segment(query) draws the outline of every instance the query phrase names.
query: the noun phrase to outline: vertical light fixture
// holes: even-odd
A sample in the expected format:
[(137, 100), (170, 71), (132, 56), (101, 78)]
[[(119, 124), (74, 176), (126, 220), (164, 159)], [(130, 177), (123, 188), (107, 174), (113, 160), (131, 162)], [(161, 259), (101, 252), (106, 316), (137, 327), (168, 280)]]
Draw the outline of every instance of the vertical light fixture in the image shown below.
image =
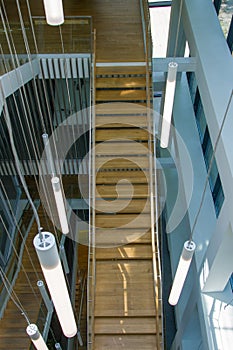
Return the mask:
[(192, 241), (185, 241), (183, 249), (179, 262), (174, 279), (172, 287), (169, 298), (168, 302), (172, 305), (176, 305), (177, 304), (184, 284), (192, 259), (196, 246), (194, 242)]
[(68, 222), (67, 219), (66, 210), (64, 200), (62, 192), (59, 178), (54, 176), (51, 180), (53, 190), (56, 204), (59, 218), (61, 227), (61, 230), (63, 234), (68, 234), (69, 232)]
[(178, 64), (175, 62), (170, 62), (168, 65), (168, 71), (166, 84), (166, 88), (164, 105), (162, 123), (161, 136), (160, 143), (160, 147), (165, 148), (169, 147), (168, 146), (170, 133), (172, 114), (174, 99), (176, 84), (176, 80)]
[(48, 348), (44, 340), (39, 331), (37, 326), (34, 324), (29, 324), (26, 329), (26, 331), (27, 333), (34, 345), (37, 350), (48, 350)]
[(44, 145), (45, 155), (46, 153), (47, 166), (48, 172), (53, 175), (55, 175), (56, 172), (55, 171), (54, 163), (51, 149), (49, 141), (48, 135), (49, 134), (45, 133), (41, 135), (43, 136), (42, 137)]
[(77, 332), (77, 328), (75, 319), (66, 283), (60, 260), (54, 236), (51, 232), (42, 232), (41, 235), (37, 234), (33, 241), (41, 266), (53, 303), (60, 323), (62, 329), (65, 336), (69, 338), (75, 336)]
[(43, 0), (44, 4), (46, 19), (47, 23), (50, 25), (55, 26), (60, 25), (64, 23), (64, 18), (63, 5), (62, 0)]

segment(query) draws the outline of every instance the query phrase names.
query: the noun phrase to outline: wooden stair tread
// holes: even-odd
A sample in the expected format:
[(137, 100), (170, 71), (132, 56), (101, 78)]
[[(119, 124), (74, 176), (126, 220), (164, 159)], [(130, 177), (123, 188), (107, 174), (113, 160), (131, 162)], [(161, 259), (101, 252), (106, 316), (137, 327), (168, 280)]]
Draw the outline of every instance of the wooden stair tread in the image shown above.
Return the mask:
[(104, 155), (112, 156), (117, 155), (118, 157), (120, 156), (147, 155), (148, 153), (148, 143), (146, 142), (142, 142), (142, 143), (128, 139), (128, 140), (123, 138), (119, 139), (115, 138), (110, 140), (99, 144), (96, 144), (95, 149), (95, 153), (97, 157), (100, 156), (106, 156)]
[(134, 115), (142, 116), (146, 116), (147, 114), (147, 109), (141, 105), (135, 103), (119, 102), (112, 102), (108, 101), (110, 102), (108, 103), (97, 104), (95, 108), (95, 112), (97, 116), (100, 115), (115, 115), (115, 116), (119, 115), (124, 116), (122, 115), (136, 116)]
[[(145, 66), (140, 64), (141, 65), (120, 65), (116, 66), (112, 65), (108, 66), (98, 66), (97, 64), (96, 71), (96, 75), (106, 75), (121, 74), (119, 75), (138, 74), (145, 75), (146, 73), (146, 68)], [(141, 63), (144, 64), (144, 62)]]
[(156, 322), (154, 317), (143, 317), (145, 318), (137, 317), (100, 317), (96, 317), (95, 320), (95, 327), (94, 325), (95, 334), (151, 334), (156, 333)]
[(148, 169), (149, 167), (149, 159), (147, 155), (143, 156), (128, 156), (129, 155), (125, 156), (125, 158), (122, 156), (116, 157), (118, 156), (110, 157), (106, 156), (96, 157), (95, 161), (96, 169), (97, 171), (105, 169), (115, 169), (113, 170), (120, 169)]
[(138, 170), (133, 170), (129, 171), (98, 171), (96, 175), (96, 184), (109, 184), (115, 184), (119, 182), (120, 180), (124, 180), (127, 179), (132, 184), (140, 183), (138, 184), (148, 183), (149, 175), (148, 171)]
[(96, 215), (96, 219), (95, 221), (96, 227), (101, 228), (142, 228), (149, 229), (150, 225), (150, 214), (143, 214), (139, 213), (141, 214), (122, 214), (110, 215), (112, 214), (106, 215), (104, 214)]
[(146, 100), (146, 92), (144, 89), (136, 90), (138, 89), (116, 90), (110, 90), (106, 89), (108, 90), (96, 90), (96, 101), (133, 101), (133, 100), (137, 101)]
[[(117, 261), (97, 261), (96, 266), (96, 271), (101, 275), (103, 274), (105, 277), (106, 273), (117, 275), (116, 274), (120, 277), (122, 277), (123, 272), (127, 270), (127, 275), (129, 278), (132, 274), (134, 277), (137, 273), (141, 274), (145, 274), (152, 273), (152, 261), (145, 260), (140, 262), (140, 264), (136, 261), (132, 260), (126, 261), (125, 260), (121, 261)], [(126, 246), (122, 248), (124, 249)]]
[(109, 201), (101, 199), (95, 201), (95, 208), (96, 212), (104, 213), (141, 213), (142, 211), (147, 214), (150, 210), (150, 204), (148, 200), (146, 199), (137, 199), (127, 200)]
[(107, 77), (109, 78), (101, 77), (96, 79), (96, 88), (107, 88), (105, 87), (112, 88), (130, 88), (141, 87), (145, 88), (146, 84), (146, 78), (144, 77), (139, 77), (136, 76), (132, 77)]
[[(118, 140), (123, 140), (122, 142), (133, 140), (135, 145), (137, 140), (141, 141), (148, 141), (148, 131), (140, 128), (136, 128), (124, 129), (123, 130), (115, 128), (116, 129), (97, 129), (95, 134), (95, 138), (96, 142), (109, 140), (113, 142), (115, 139)], [(133, 146), (134, 149), (134, 145)]]
[(146, 116), (136, 115), (119, 115), (115, 116), (115, 115), (110, 116), (110, 115), (103, 116), (97, 115), (96, 118), (96, 127), (98, 128), (102, 127), (107, 128), (122, 128), (120, 129), (126, 128), (137, 127), (146, 128), (147, 126), (147, 118)]
[(151, 246), (146, 244), (140, 244), (140, 245), (131, 243), (133, 244), (128, 245), (115, 248), (97, 248), (96, 251), (96, 260), (109, 260), (114, 259), (125, 260), (134, 259), (138, 260), (151, 259), (152, 257), (152, 253)]
[(113, 199), (120, 198), (131, 198), (129, 199), (138, 198), (147, 198), (148, 196), (149, 189), (148, 188), (148, 184), (132, 184), (123, 180), (121, 182), (116, 185), (97, 185), (96, 188), (96, 198), (109, 198)]
[(110, 350), (108, 349), (117, 350), (121, 349), (134, 350), (159, 350), (157, 347), (157, 337), (154, 335), (141, 334), (133, 335), (98, 335), (98, 333), (95, 337), (95, 342), (94, 349), (97, 350)]
[(110, 229), (106, 228), (104, 229), (97, 229), (96, 232), (96, 245), (99, 247), (112, 246), (112, 247), (116, 246), (123, 245), (130, 243), (140, 244), (143, 243), (150, 243), (151, 241), (151, 232), (145, 233), (145, 228), (141, 229), (138, 228), (134, 229)]

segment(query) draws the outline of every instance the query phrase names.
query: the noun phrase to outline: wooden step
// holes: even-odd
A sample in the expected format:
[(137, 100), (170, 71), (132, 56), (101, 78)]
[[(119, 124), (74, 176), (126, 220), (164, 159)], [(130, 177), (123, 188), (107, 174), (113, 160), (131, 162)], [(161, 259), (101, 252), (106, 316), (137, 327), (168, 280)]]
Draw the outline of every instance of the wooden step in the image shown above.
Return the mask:
[(140, 260), (151, 259), (152, 255), (151, 246), (146, 244), (138, 244), (132, 243), (130, 244), (125, 246), (121, 246), (116, 248), (97, 248), (96, 251), (96, 259), (99, 260), (105, 260), (118, 259), (127, 260), (131, 259)]
[(148, 200), (146, 199), (123, 200), (117, 201), (113, 201), (98, 199), (100, 200), (96, 200), (95, 204), (95, 208), (97, 215), (100, 211), (100, 213), (141, 213), (142, 211), (147, 214), (150, 210), (150, 204)]
[(124, 245), (132, 242), (136, 244), (146, 243), (150, 243), (151, 241), (151, 235), (150, 231), (146, 233), (144, 228), (142, 229), (137, 228), (133, 229), (110, 229), (106, 228), (104, 229), (97, 229), (96, 232), (96, 246), (99, 247), (107, 247), (105, 246), (111, 247)]
[[(124, 155), (118, 156), (117, 155), (111, 156), (102, 156), (100, 155), (96, 157), (95, 162), (96, 169), (99, 171), (108, 170), (116, 170), (118, 175), (120, 169), (126, 170), (125, 171), (125, 177), (123, 178), (131, 178), (131, 170), (134, 169), (145, 169), (145, 170), (149, 168), (149, 159), (147, 155), (139, 156), (127, 156), (129, 155), (122, 156)], [(112, 172), (111, 171), (112, 176), (116, 176), (117, 175)]]
[(146, 116), (138, 115), (134, 114), (136, 115), (116, 115), (118, 116), (113, 115), (109, 115), (101, 116), (97, 115), (96, 118), (96, 127), (99, 128), (122, 128), (120, 129), (127, 128), (137, 127), (142, 128), (147, 128), (147, 118)]
[(117, 185), (97, 185), (96, 188), (96, 198), (108, 198), (115, 199), (119, 198), (123, 199), (128, 198), (132, 199), (135, 198), (147, 198), (148, 196), (149, 191), (148, 186), (147, 184), (132, 184), (125, 180), (121, 180)]
[[(116, 317), (96, 317), (95, 320), (95, 327), (94, 325), (95, 334), (151, 334), (156, 333), (156, 325), (154, 317)], [(161, 332), (161, 330), (158, 331)]]
[(148, 134), (147, 130), (136, 128), (123, 129), (123, 130), (117, 128), (113, 129), (108, 129), (102, 128), (104, 129), (97, 129), (95, 134), (95, 138), (96, 142), (105, 141), (109, 140), (109, 141), (117, 139), (127, 141), (132, 140), (136, 142), (137, 141), (144, 141), (146, 145), (148, 138)]
[(97, 89), (104, 88), (133, 88), (140, 87), (145, 88), (146, 84), (146, 78), (144, 77), (132, 76), (134, 77), (124, 77), (118, 76), (120, 77), (110, 77), (104, 78), (106, 77), (101, 77), (96, 79), (96, 83), (95, 85)]
[(135, 228), (142, 228), (149, 229), (150, 227), (150, 219), (151, 219), (149, 214), (145, 214), (139, 213), (141, 214), (117, 214), (113, 215), (97, 214), (96, 216), (95, 223), (97, 228), (130, 228), (128, 229)]
[(110, 102), (109, 100), (109, 103), (104, 103), (96, 105), (95, 110), (96, 115), (121, 115), (121, 116), (126, 115), (137, 116), (135, 115), (142, 116), (146, 116), (147, 114), (147, 109), (143, 106), (135, 103), (123, 102)]
[(148, 143), (146, 142), (129, 141), (125, 142), (127, 140), (123, 139), (114, 139), (98, 144), (96, 144), (95, 148), (95, 152), (96, 156), (103, 156), (107, 155), (112, 156), (116, 155), (117, 156), (124, 156), (143, 155), (147, 155), (148, 153)]
[(94, 350), (111, 350), (109, 349), (116, 350), (122, 349), (133, 350), (158, 350), (162, 349), (157, 347), (157, 339), (155, 335), (138, 334), (132, 335), (123, 335), (119, 336), (118, 334), (116, 335), (96, 335), (95, 337), (95, 341)]
[[(115, 283), (122, 282), (123, 280), (136, 283), (138, 281), (150, 282), (153, 278), (153, 268), (151, 260), (143, 260), (139, 262), (136, 260), (122, 260), (120, 259), (116, 261), (111, 260), (105, 261), (106, 260), (97, 261), (96, 266), (96, 272), (98, 275), (99, 279), (98, 281), (102, 283)], [(135, 249), (135, 244), (133, 245), (131, 244), (124, 247), (119, 247), (120, 251), (124, 251), (124, 248), (130, 248), (132, 245)], [(114, 252), (119, 248), (113, 248), (108, 250)], [(144, 286), (139, 282), (139, 288), (144, 288)], [(149, 246), (147, 244), (147, 249)], [(101, 283), (99, 286), (101, 287)]]
[(105, 90), (96, 90), (96, 100), (97, 102), (102, 101), (146, 101), (146, 91), (143, 89), (139, 89), (115, 90), (111, 90), (107, 89)]
[(134, 170), (130, 171), (101, 171), (97, 172), (96, 177), (96, 184), (115, 184), (122, 180), (126, 180), (130, 181), (131, 184), (143, 184), (148, 183), (149, 176), (148, 171)]
[(96, 73), (97, 77), (99, 75), (103, 76), (104, 75), (112, 75), (116, 74), (125, 75), (133, 74), (136, 75), (140, 75), (145, 76), (146, 74), (146, 66), (144, 62), (141, 62), (140, 65), (128, 65), (130, 64), (124, 65), (115, 65), (113, 64), (112, 66), (108, 64), (108, 66), (99, 66), (97, 65), (96, 69)]

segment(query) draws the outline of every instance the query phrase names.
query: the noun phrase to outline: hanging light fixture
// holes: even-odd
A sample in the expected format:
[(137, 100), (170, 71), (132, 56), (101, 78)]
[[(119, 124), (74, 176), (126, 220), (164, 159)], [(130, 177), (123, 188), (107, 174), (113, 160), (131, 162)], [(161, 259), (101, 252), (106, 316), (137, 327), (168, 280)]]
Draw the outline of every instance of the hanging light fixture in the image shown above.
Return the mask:
[(49, 173), (53, 175), (55, 175), (55, 168), (54, 164), (53, 157), (49, 141), (49, 138), (47, 133), (43, 133), (45, 134), (42, 134), (43, 144), (44, 142), (44, 147), (47, 163), (47, 168)]
[(69, 232), (69, 230), (67, 218), (65, 206), (62, 192), (60, 184), (60, 181), (58, 177), (52, 177), (51, 181), (55, 199), (58, 213), (59, 218), (61, 227), (61, 230), (63, 234), (68, 234)]
[(172, 114), (174, 99), (176, 84), (176, 79), (178, 64), (175, 62), (170, 62), (168, 65), (168, 71), (166, 84), (166, 88), (164, 106), (163, 113), (162, 126), (160, 143), (160, 147), (165, 148), (169, 147), (168, 146), (170, 133)]
[(64, 23), (64, 19), (63, 6), (62, 0), (43, 0), (44, 4), (46, 19), (47, 23), (50, 25), (55, 26), (60, 25)]
[(173, 283), (173, 285), (170, 293), (169, 300), (168, 300), (171, 305), (175, 305), (177, 304), (184, 284), (192, 259), (196, 246), (194, 242), (192, 241), (186, 241), (184, 244), (183, 250), (181, 255), (177, 269)]
[(48, 350), (48, 348), (44, 340), (39, 331), (37, 326), (34, 324), (29, 324), (26, 329), (26, 331), (27, 333), (34, 345), (37, 350)]
[(65, 336), (69, 338), (75, 336), (77, 332), (77, 328), (73, 311), (68, 292), (64, 275), (58, 253), (57, 247), (55, 241), (54, 235), (49, 232), (41, 232), (41, 235), (37, 234), (33, 241), (41, 266), (53, 303), (60, 323), (62, 329)]

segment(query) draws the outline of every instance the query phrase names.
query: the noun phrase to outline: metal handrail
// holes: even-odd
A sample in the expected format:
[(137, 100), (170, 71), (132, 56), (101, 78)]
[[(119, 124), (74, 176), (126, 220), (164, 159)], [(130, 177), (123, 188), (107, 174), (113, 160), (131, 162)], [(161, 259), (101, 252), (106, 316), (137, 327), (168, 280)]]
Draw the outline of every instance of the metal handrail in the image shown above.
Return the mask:
[(91, 108), (89, 138), (90, 136), (89, 145), (89, 163), (90, 167), (89, 176), (89, 236), (88, 259), (88, 265), (87, 288), (87, 349), (91, 350), (94, 342), (94, 311), (95, 281), (95, 211), (94, 207), (95, 201), (95, 75), (95, 71), (96, 63), (95, 59), (96, 51), (95, 47), (96, 43), (96, 33), (94, 29), (93, 36), (92, 61), (91, 60), (92, 70), (91, 78), (92, 80), (91, 85), (92, 89), (91, 94)]
[[(156, 240), (158, 243), (158, 212), (157, 189), (156, 159), (156, 152), (154, 137), (155, 139), (155, 125), (152, 110), (151, 112), (152, 89), (151, 75), (152, 61), (152, 52), (150, 23), (148, 2), (144, 0), (140, 0), (144, 45), (144, 49), (146, 65), (146, 85), (147, 107), (148, 131), (149, 136), (148, 143), (150, 153), (149, 156), (149, 181), (150, 193), (151, 215), (151, 230), (152, 246), (154, 289), (156, 312), (156, 330), (159, 336), (161, 321), (159, 316), (160, 312), (163, 319), (162, 310), (162, 306), (161, 293), (162, 289), (161, 276), (161, 269), (159, 255), (159, 244), (156, 248)], [(157, 349), (164, 349), (163, 341), (161, 345), (160, 336), (157, 337)], [(158, 287), (158, 279), (160, 283)]]

